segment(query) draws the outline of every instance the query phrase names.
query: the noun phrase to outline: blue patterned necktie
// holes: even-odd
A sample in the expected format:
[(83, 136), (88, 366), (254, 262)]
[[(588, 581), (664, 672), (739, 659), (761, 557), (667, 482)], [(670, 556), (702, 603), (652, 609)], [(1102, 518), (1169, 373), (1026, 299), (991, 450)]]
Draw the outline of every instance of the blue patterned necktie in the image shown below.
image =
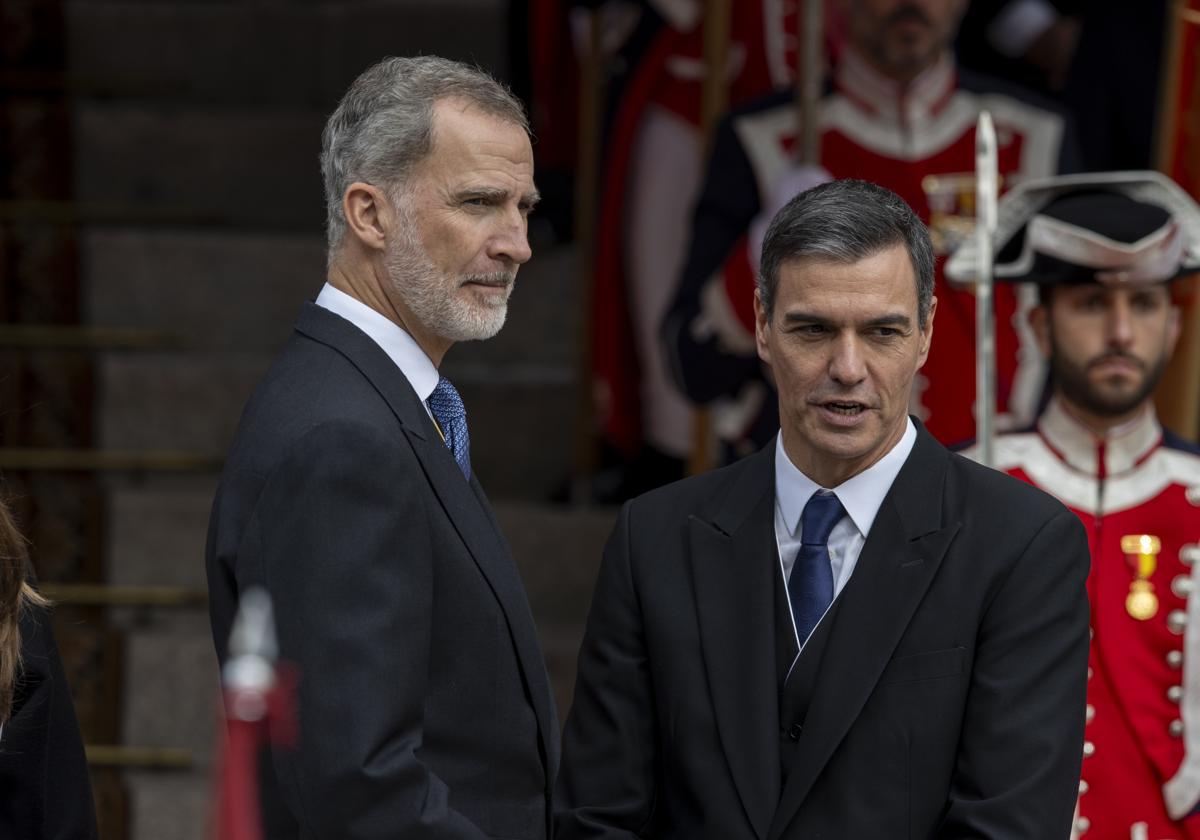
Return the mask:
[(441, 377), (426, 402), (439, 426), (446, 444), (465, 477), (469, 480), (471, 474), (469, 450), (469, 436), (466, 419), (465, 407), (459, 393), (448, 379)]
[(828, 544), (829, 535), (845, 512), (837, 496), (822, 491), (812, 496), (804, 508), (801, 518), (801, 545), (795, 557), (787, 587), (799, 642), (802, 647), (832, 601), (834, 586)]

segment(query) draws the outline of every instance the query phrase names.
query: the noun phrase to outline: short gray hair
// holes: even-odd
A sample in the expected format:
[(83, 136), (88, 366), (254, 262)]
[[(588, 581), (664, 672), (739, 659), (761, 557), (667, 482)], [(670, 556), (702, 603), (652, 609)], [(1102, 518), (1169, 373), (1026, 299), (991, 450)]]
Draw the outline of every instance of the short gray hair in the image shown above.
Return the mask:
[(895, 245), (904, 244), (914, 270), (918, 304), (918, 322), (923, 331), (927, 326), (933, 293), (935, 260), (928, 230), (908, 205), (898, 195), (878, 185), (860, 180), (846, 179), (826, 183), (806, 191), (791, 199), (772, 220), (765, 235), (757, 284), (764, 310), (769, 318), (772, 313), (780, 268), (784, 262), (809, 259), (849, 264), (857, 262)]
[(350, 184), (359, 181), (381, 186), (395, 195), (414, 166), (431, 152), (433, 141), (433, 113), (436, 102), (448, 98), (461, 98), (488, 115), (518, 125), (528, 134), (531, 130), (522, 104), (509, 89), (481, 69), (436, 56), (388, 57), (364, 71), (351, 85), (323, 129), (321, 161), (327, 212), (327, 243), (331, 257), (345, 235), (346, 223), (342, 208), (343, 195)]

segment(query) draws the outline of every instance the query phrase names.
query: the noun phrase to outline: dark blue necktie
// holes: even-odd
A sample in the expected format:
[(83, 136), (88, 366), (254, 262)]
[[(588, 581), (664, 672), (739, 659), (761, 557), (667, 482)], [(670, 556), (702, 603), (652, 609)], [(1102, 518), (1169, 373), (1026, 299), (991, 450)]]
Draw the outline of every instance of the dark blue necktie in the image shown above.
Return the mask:
[(446, 445), (450, 450), (464, 476), (469, 480), (471, 474), (469, 450), (469, 437), (466, 419), (465, 407), (459, 393), (448, 379), (441, 377), (427, 401), (429, 407), (440, 428)]
[(834, 585), (828, 546), (829, 535), (845, 512), (836, 495), (819, 492), (812, 496), (806, 505), (801, 516), (801, 544), (794, 561), (788, 583), (788, 592), (799, 642), (802, 647), (833, 600)]

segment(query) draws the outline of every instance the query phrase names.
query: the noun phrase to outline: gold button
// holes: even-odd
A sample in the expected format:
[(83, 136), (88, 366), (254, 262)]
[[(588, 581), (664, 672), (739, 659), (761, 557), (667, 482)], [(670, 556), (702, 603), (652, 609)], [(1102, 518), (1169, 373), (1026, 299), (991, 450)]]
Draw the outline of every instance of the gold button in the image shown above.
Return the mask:
[(1200, 544), (1192, 543), (1185, 544), (1180, 548), (1179, 558), (1182, 563), (1189, 566), (1193, 565), (1200, 560)]
[(1085, 710), (1085, 722), (1090, 724), (1094, 718), (1095, 714), (1095, 709), (1093, 705), (1087, 703)]
[(1172, 702), (1178, 704), (1181, 700), (1183, 695), (1183, 691), (1182, 687), (1178, 685), (1168, 687), (1166, 694), (1167, 698)]
[(1191, 593), (1193, 585), (1190, 575), (1178, 575), (1171, 581), (1171, 591), (1178, 597), (1186, 599)]
[(1093, 677), (1093, 671), (1092, 667), (1089, 666), (1087, 672), (1087, 679), (1090, 681)]
[(1167, 664), (1172, 668), (1178, 669), (1183, 665), (1183, 653), (1179, 650), (1172, 650), (1167, 653), (1166, 658)]
[(1084, 741), (1082, 751), (1084, 758), (1091, 757), (1096, 751), (1095, 745), (1089, 741)]
[(1181, 610), (1172, 610), (1167, 617), (1167, 625), (1169, 630), (1176, 635), (1181, 635), (1184, 631), (1186, 627), (1188, 619), (1186, 611)]
[(1078, 834), (1084, 834), (1090, 829), (1090, 820), (1085, 817), (1080, 817), (1076, 820), (1075, 827)]
[(1079, 783), (1079, 795), (1083, 795), (1087, 793), (1089, 789), (1089, 785), (1086, 781), (1081, 779)]
[(1184, 726), (1183, 721), (1177, 719), (1170, 722), (1168, 729), (1170, 735), (1177, 738), (1183, 736)]

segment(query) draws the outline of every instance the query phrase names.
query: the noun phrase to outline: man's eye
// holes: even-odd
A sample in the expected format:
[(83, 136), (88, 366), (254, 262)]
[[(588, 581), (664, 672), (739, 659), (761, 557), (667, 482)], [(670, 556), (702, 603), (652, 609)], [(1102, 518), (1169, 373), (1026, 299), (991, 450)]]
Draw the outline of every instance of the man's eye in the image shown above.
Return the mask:
[(900, 330), (894, 327), (881, 327), (883, 326), (874, 328), (873, 333), (876, 337), (883, 338), (891, 338), (901, 335)]

